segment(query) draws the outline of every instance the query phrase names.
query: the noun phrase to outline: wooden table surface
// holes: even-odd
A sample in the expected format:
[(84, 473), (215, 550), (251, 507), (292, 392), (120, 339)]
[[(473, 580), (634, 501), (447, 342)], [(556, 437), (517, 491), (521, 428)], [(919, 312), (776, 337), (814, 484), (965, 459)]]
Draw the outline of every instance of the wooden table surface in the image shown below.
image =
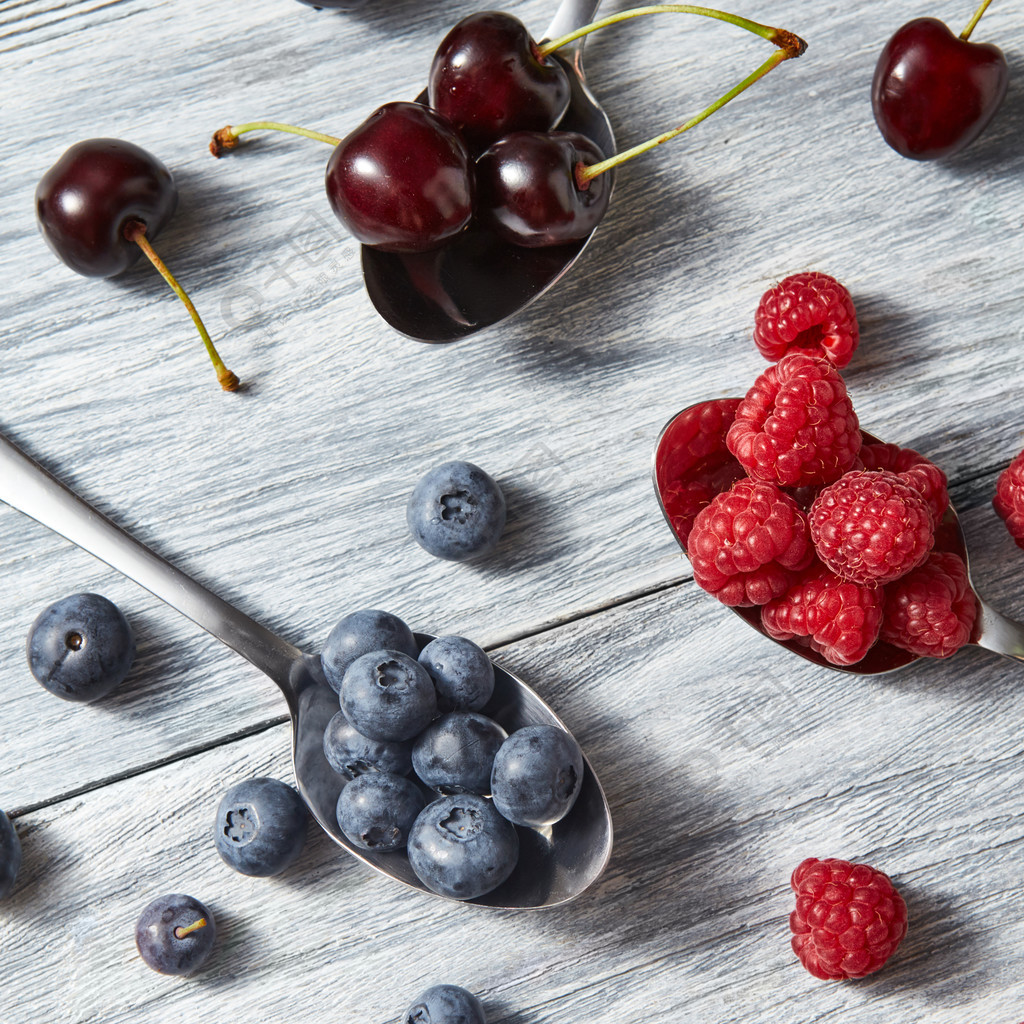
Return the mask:
[[(145, 591), (15, 511), (0, 507), (0, 806), (11, 814), (25, 853), (16, 891), (0, 906), (0, 1022), (154, 1021), (393, 1022), (424, 987), (458, 982), (482, 997), (490, 1024), (683, 1021), (1013, 1023), (1023, 1019), (1024, 695), (1019, 664), (977, 649), (873, 679), (816, 668), (762, 638), (696, 587), (652, 493), (649, 463), (659, 429), (676, 410), (705, 397), (741, 394), (766, 366), (749, 338), (762, 291), (796, 270), (825, 270), (851, 288), (862, 328), (861, 346), (845, 375), (863, 426), (880, 436), (921, 450), (945, 468), (967, 532), (977, 587), (1004, 612), (1024, 618), (1023, 559), (989, 505), (997, 473), (1024, 444), (1024, 175), (1024, 10), (997, 0), (973, 36), (1004, 47), (1012, 79), (1002, 112), (968, 153), (938, 164), (904, 161), (884, 144), (872, 120), (868, 90), (878, 50), (904, 20), (928, 13), (962, 29), (975, 5), (735, 0), (732, 10), (797, 31), (810, 47), (696, 130), (621, 170), (608, 218), (571, 276), (509, 324), (449, 346), (423, 346), (387, 328), (364, 294), (356, 245), (333, 219), (322, 191), (326, 146), (293, 137), (265, 137), (216, 163), (205, 144), (220, 126), (268, 116), (344, 135), (380, 103), (417, 94), (438, 41), (473, 2), (392, 0), (355, 12), (315, 11), (292, 0), (6, 0), (0, 4), (0, 293), (3, 307), (0, 429), (106, 513), (219, 594), (301, 647), (316, 651), (338, 617), (360, 607), (388, 607), (421, 631), (470, 635), (535, 687), (577, 735), (608, 792), (616, 844), (605, 875), (575, 902), (541, 913), (496, 912), (412, 893), (353, 860), (312, 826), (302, 858), (278, 879), (250, 879), (229, 871), (213, 849), (212, 821), (221, 791), (247, 775), (292, 778), (285, 706), (272, 682)], [(221, 393), (184, 312), (151, 269), (140, 265), (113, 282), (79, 278), (52, 257), (33, 224), (36, 181), (72, 142), (100, 135), (128, 139), (156, 153), (174, 172), (182, 198), (158, 247), (199, 308), (245, 393)], [(695, 113), (768, 56), (767, 44), (719, 22), (659, 16), (611, 29), (587, 43), (587, 71), (624, 148)], [(807, 855), (867, 861), (890, 874), (909, 904), (910, 932), (892, 964), (862, 982), (821, 983), (802, 970), (789, 948), (790, 872)], [(96, 705), (68, 705), (37, 686), (25, 665), (25, 638), (36, 613), (55, 599), (85, 589), (106, 594), (123, 608), (138, 634), (138, 660), (123, 687)], [(475, 565), (436, 561), (415, 545), (404, 524), (404, 501), (422, 472), (452, 457), (478, 462), (501, 482), (510, 521), (499, 551)], [(209, 966), (187, 981), (151, 973), (134, 949), (134, 920), (150, 898), (175, 890), (193, 894), (214, 909), (221, 936)], [(507, 7), (541, 34), (554, 0), (518, 0)]]

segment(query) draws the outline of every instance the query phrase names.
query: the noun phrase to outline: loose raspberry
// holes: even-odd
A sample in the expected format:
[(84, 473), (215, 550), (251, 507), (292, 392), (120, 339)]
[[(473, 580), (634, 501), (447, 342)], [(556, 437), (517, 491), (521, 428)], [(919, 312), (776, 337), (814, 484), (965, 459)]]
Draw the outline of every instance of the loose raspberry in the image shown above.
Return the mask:
[(762, 624), (769, 635), (779, 641), (801, 636), (811, 638), (811, 647), (835, 665), (851, 665), (864, 658), (878, 637), (882, 621), (883, 593), (881, 589), (841, 580), (827, 568), (816, 562), (805, 570), (785, 594), (771, 601), (762, 608)]
[(895, 952), (907, 932), (907, 910), (904, 900), (886, 875), (870, 866), (833, 858), (823, 859), (807, 858), (792, 872), (791, 885), (796, 894), (796, 909), (791, 913), (792, 947), (802, 964), (812, 975), (823, 980), (859, 978), (879, 970)]
[(946, 474), (928, 459), (914, 450), (887, 443), (878, 442), (863, 445), (859, 454), (860, 468), (871, 470), (885, 469), (894, 472), (906, 483), (922, 494), (931, 509), (936, 525), (942, 520), (949, 503)]
[(799, 353), (793, 353), (786, 356), (759, 377), (740, 404), (727, 435), (727, 446), (751, 477), (791, 487), (831, 483), (852, 467), (862, 443), (858, 421), (842, 377), (827, 361)]
[(827, 359), (838, 369), (847, 365), (859, 343), (859, 329), (854, 306), (848, 290), (834, 278), (818, 271), (792, 275), (764, 293), (755, 315), (754, 341), (761, 354), (770, 361), (777, 361), (788, 352), (796, 350)]
[(882, 639), (893, 645), (917, 655), (940, 658), (947, 658), (970, 641), (977, 613), (977, 601), (969, 582), (966, 566), (961, 558), (953, 553), (933, 551), (923, 565), (885, 587), (884, 618), (881, 633)]
[(1004, 520), (1007, 529), (1019, 547), (1024, 548), (1024, 451), (1022, 451), (999, 476), (995, 495), (993, 499), (993, 506), (998, 515)]
[(884, 584), (900, 577), (923, 563), (934, 542), (934, 524), (931, 512), (924, 498), (895, 474), (888, 470), (866, 471), (855, 470), (823, 489), (811, 507), (809, 518), (812, 539), (819, 558), (841, 578), (868, 585)]
[(697, 584), (729, 606), (750, 606), (763, 604), (784, 592), (790, 584), (794, 573), (809, 564), (812, 555), (806, 517), (793, 500), (772, 484), (743, 479), (712, 500), (696, 517), (686, 546)]

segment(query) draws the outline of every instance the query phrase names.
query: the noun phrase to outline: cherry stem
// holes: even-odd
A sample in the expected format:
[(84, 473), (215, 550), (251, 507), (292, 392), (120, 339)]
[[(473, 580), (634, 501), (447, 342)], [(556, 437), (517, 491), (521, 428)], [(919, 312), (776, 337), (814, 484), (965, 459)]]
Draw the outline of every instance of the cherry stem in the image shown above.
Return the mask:
[(146, 228), (145, 224), (137, 220), (129, 220), (122, 229), (125, 238), (136, 243), (186, 307), (201, 336), (222, 388), (227, 391), (237, 390), (240, 385), (239, 378), (227, 368), (221, 359), (204, 324), (189, 297), (154, 250), (145, 234)]
[(201, 918), (192, 924), (186, 927), (179, 926), (174, 929), (174, 936), (178, 939), (182, 939), (190, 934), (207, 926), (207, 922), (205, 918)]
[(726, 12), (705, 7), (682, 4), (661, 4), (635, 8), (603, 18), (555, 40), (538, 45), (537, 50), (540, 57), (545, 57), (562, 47), (599, 29), (633, 18), (651, 14), (668, 13), (691, 14), (720, 20), (744, 29), (774, 43), (787, 52), (787, 56), (799, 56), (806, 48), (806, 43), (791, 32), (769, 26)]
[(212, 154), (219, 158), (225, 150), (237, 147), (240, 135), (251, 131), (262, 130), (278, 131), (301, 136), (337, 146), (342, 140), (333, 136), (289, 124), (270, 121), (258, 121), (235, 126), (228, 125), (214, 133), (209, 147)]
[(992, 0), (983, 0), (983, 1), (964, 30), (960, 34), (960, 39), (964, 41), (968, 41), (974, 29)]
[(582, 189), (586, 188), (590, 180), (623, 163), (672, 139), (700, 123), (768, 73), (781, 62), (797, 54), (779, 49), (754, 72), (699, 114), (674, 129), (604, 160), (588, 166), (578, 165), (575, 174), (577, 185)]

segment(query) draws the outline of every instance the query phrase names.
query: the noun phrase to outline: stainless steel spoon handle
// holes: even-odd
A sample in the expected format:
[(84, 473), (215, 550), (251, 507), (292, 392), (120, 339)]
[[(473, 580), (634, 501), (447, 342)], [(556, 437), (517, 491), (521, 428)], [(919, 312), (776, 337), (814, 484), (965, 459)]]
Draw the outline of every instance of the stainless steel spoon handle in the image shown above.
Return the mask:
[[(544, 34), (543, 39), (553, 40), (570, 33), (592, 22), (600, 0), (563, 0), (555, 14), (552, 22)], [(581, 49), (584, 40), (579, 40), (569, 48)]]
[(983, 648), (1013, 659), (1024, 661), (1024, 625), (1003, 615), (979, 598), (978, 603), (977, 639), (976, 644)]
[(212, 593), (120, 528), (0, 434), (0, 499), (107, 563), (201, 626), (279, 683), (288, 677), (290, 667), (301, 655), (300, 651)]

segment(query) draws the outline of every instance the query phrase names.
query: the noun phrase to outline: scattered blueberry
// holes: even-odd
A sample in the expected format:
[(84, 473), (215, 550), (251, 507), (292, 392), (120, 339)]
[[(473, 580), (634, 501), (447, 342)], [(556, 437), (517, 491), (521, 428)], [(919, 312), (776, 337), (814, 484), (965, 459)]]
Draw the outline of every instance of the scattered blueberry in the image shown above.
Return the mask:
[(138, 951), (148, 966), (161, 974), (188, 975), (201, 967), (212, 951), (216, 937), (216, 925), (212, 914), (202, 903), (190, 896), (182, 894), (169, 894), (156, 899), (145, 908), (137, 921), (135, 935)]
[(15, 828), (5, 813), (0, 810), (0, 900), (9, 895), (13, 888), (21, 864), (22, 854), (20, 842)]
[(358, 657), (378, 650), (392, 650), (401, 652), (415, 659), (419, 652), (419, 647), (411, 630), (399, 617), (384, 611), (368, 609), (351, 613), (342, 618), (331, 631), (321, 653), (321, 662), (325, 676), (333, 689), (339, 693), (347, 667)]
[(407, 1010), (402, 1024), (486, 1024), (485, 1014), (480, 1000), (466, 989), (455, 985), (446, 984), (431, 987), (420, 995), (414, 1004)]
[(570, 734), (554, 726), (538, 725), (518, 729), (505, 741), (495, 758), (491, 780), (491, 791), (494, 804), (502, 816), (517, 824), (537, 827), (555, 823), (567, 814), (578, 796), (583, 776), (583, 756), (578, 744)]
[(333, 770), (349, 781), (369, 772), (387, 772), (399, 775), (406, 775), (412, 770), (411, 743), (400, 741), (374, 740), (361, 734), (348, 721), (340, 710), (330, 720), (324, 734), (324, 752), (327, 760)]
[(428, 472), (417, 484), (407, 504), (407, 523), (417, 543), (435, 557), (453, 561), (463, 561), (493, 550), (497, 545), (505, 525), (506, 513), (505, 499), (497, 483), (483, 470), (469, 462), (453, 461), (438, 466)]
[(412, 751), (412, 763), (418, 777), (428, 786), (443, 794), (465, 793), (486, 794), (490, 792), (490, 777), (495, 755), (507, 737), (506, 731), (493, 720), (474, 712), (451, 712), (432, 722), (414, 741)]
[(410, 829), (424, 805), (424, 796), (414, 782), (401, 776), (388, 773), (373, 772), (360, 776), (343, 787), (337, 803), (337, 819), (342, 832), (357, 846), (363, 849), (382, 852), (400, 849), (405, 846)]
[(273, 778), (260, 777), (240, 781), (227, 790), (220, 801), (215, 826), (215, 845), (220, 856), (228, 866), (245, 875), (264, 877), (281, 873), (299, 856), (305, 843), (308, 814), (306, 806), (294, 788)]
[(427, 805), (414, 822), (408, 838), (408, 857), (415, 874), (433, 892), (459, 900), (469, 900), (493, 890), (511, 875), (518, 857), (519, 841), (514, 826), (502, 817), (486, 799), (471, 793), (443, 797)]
[(39, 614), (30, 630), (27, 647), (29, 666), (34, 677), (50, 692), (68, 701), (89, 702), (103, 697), (121, 683), (130, 669), (135, 653), (134, 639), (129, 624), (116, 605), (100, 595), (81, 592), (56, 602)]
[(436, 696), (433, 684), (425, 669), (407, 655), (393, 650), (380, 650), (357, 658), (345, 672), (340, 694), (341, 708), (349, 722), (363, 735), (376, 740), (407, 740), (413, 738), (429, 724), (436, 712)]
[(478, 711), (486, 705), (494, 690), (494, 667), (487, 653), (471, 640), (458, 636), (440, 636), (429, 642), (419, 654), (419, 660), (433, 680), (437, 692), (438, 706), (442, 711), (461, 710)]

